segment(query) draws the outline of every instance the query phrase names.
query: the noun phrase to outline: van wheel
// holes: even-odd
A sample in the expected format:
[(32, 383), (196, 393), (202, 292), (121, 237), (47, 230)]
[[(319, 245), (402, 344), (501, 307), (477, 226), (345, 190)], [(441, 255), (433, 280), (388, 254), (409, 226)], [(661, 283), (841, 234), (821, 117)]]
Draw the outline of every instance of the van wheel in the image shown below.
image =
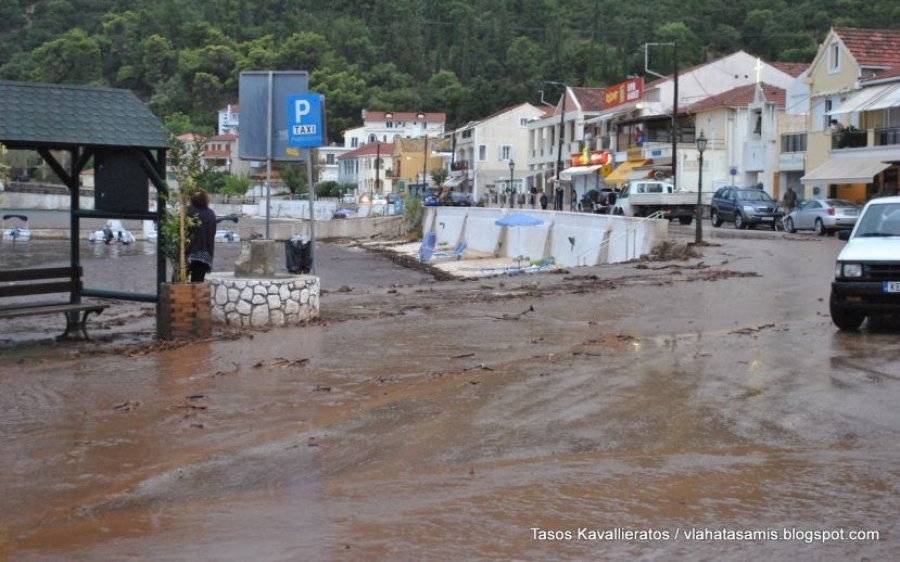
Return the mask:
[(711, 210), (710, 213), (710, 219), (713, 226), (714, 227), (720, 227), (722, 223), (722, 221), (718, 215), (717, 211), (715, 210)]

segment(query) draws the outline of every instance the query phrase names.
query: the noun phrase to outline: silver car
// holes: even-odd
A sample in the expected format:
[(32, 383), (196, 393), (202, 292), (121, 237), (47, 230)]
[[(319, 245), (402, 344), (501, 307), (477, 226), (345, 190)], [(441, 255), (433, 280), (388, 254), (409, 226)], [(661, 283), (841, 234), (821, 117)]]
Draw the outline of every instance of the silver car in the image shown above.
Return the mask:
[(792, 232), (799, 230), (814, 230), (818, 235), (832, 234), (838, 230), (848, 230), (853, 228), (859, 216), (860, 210), (859, 206), (849, 201), (838, 199), (824, 199), (818, 200), (814, 199), (801, 202), (799, 207), (787, 215), (784, 219), (785, 231)]

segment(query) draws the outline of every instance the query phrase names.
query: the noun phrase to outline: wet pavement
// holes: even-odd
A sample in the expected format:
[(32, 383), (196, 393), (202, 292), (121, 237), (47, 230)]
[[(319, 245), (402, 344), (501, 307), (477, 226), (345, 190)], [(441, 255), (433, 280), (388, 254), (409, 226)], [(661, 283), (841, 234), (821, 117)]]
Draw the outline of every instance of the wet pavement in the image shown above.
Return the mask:
[[(322, 319), (307, 326), (256, 332), (218, 332), (213, 340), (180, 346), (155, 344), (150, 320), (115, 311), (97, 318), (96, 342), (58, 344), (23, 324), (19, 341), (1, 346), (0, 556), (10, 560), (756, 560), (891, 560), (900, 547), (898, 479), (898, 329), (890, 324), (868, 325), (858, 334), (838, 333), (829, 321), (827, 300), (833, 262), (843, 243), (835, 239), (750, 231), (737, 239), (718, 229), (695, 254), (684, 247), (694, 230), (673, 226), (673, 245), (655, 259), (627, 264), (464, 281), (435, 281), (422, 271), (402, 268), (383, 255), (340, 244), (321, 245)], [(137, 256), (103, 261), (109, 282), (132, 284), (128, 273), (153, 257)]]

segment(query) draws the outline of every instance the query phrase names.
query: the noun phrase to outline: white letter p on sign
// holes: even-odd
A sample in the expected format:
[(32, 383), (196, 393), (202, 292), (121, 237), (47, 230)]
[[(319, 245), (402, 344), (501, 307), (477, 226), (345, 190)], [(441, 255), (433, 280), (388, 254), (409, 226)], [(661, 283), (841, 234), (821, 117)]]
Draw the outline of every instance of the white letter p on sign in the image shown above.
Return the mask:
[(310, 110), (310, 105), (308, 101), (303, 99), (298, 99), (300, 100), (295, 100), (295, 123), (302, 123), (302, 117), (309, 114)]

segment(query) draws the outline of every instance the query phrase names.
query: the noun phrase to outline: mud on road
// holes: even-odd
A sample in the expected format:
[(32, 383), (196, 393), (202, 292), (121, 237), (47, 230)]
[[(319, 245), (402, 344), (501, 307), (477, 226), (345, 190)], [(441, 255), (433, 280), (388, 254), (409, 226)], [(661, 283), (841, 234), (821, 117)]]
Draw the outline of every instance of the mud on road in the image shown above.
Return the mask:
[(814, 237), (718, 238), (693, 252), (684, 249), (687, 231), (662, 256), (624, 265), (462, 281), (441, 281), (352, 246), (323, 250), (343, 272), (323, 281), (322, 319), (307, 326), (250, 333), (220, 332), (214, 340), (175, 347), (155, 346), (126, 322), (91, 344), (64, 346), (38, 341), (2, 351), (0, 417), (4, 445), (0, 458), (0, 553), (10, 560), (422, 560), (775, 559), (812, 560), (887, 559), (898, 549), (898, 351), (895, 328), (872, 326), (855, 335), (838, 333), (827, 315), (827, 290), (840, 241)]

